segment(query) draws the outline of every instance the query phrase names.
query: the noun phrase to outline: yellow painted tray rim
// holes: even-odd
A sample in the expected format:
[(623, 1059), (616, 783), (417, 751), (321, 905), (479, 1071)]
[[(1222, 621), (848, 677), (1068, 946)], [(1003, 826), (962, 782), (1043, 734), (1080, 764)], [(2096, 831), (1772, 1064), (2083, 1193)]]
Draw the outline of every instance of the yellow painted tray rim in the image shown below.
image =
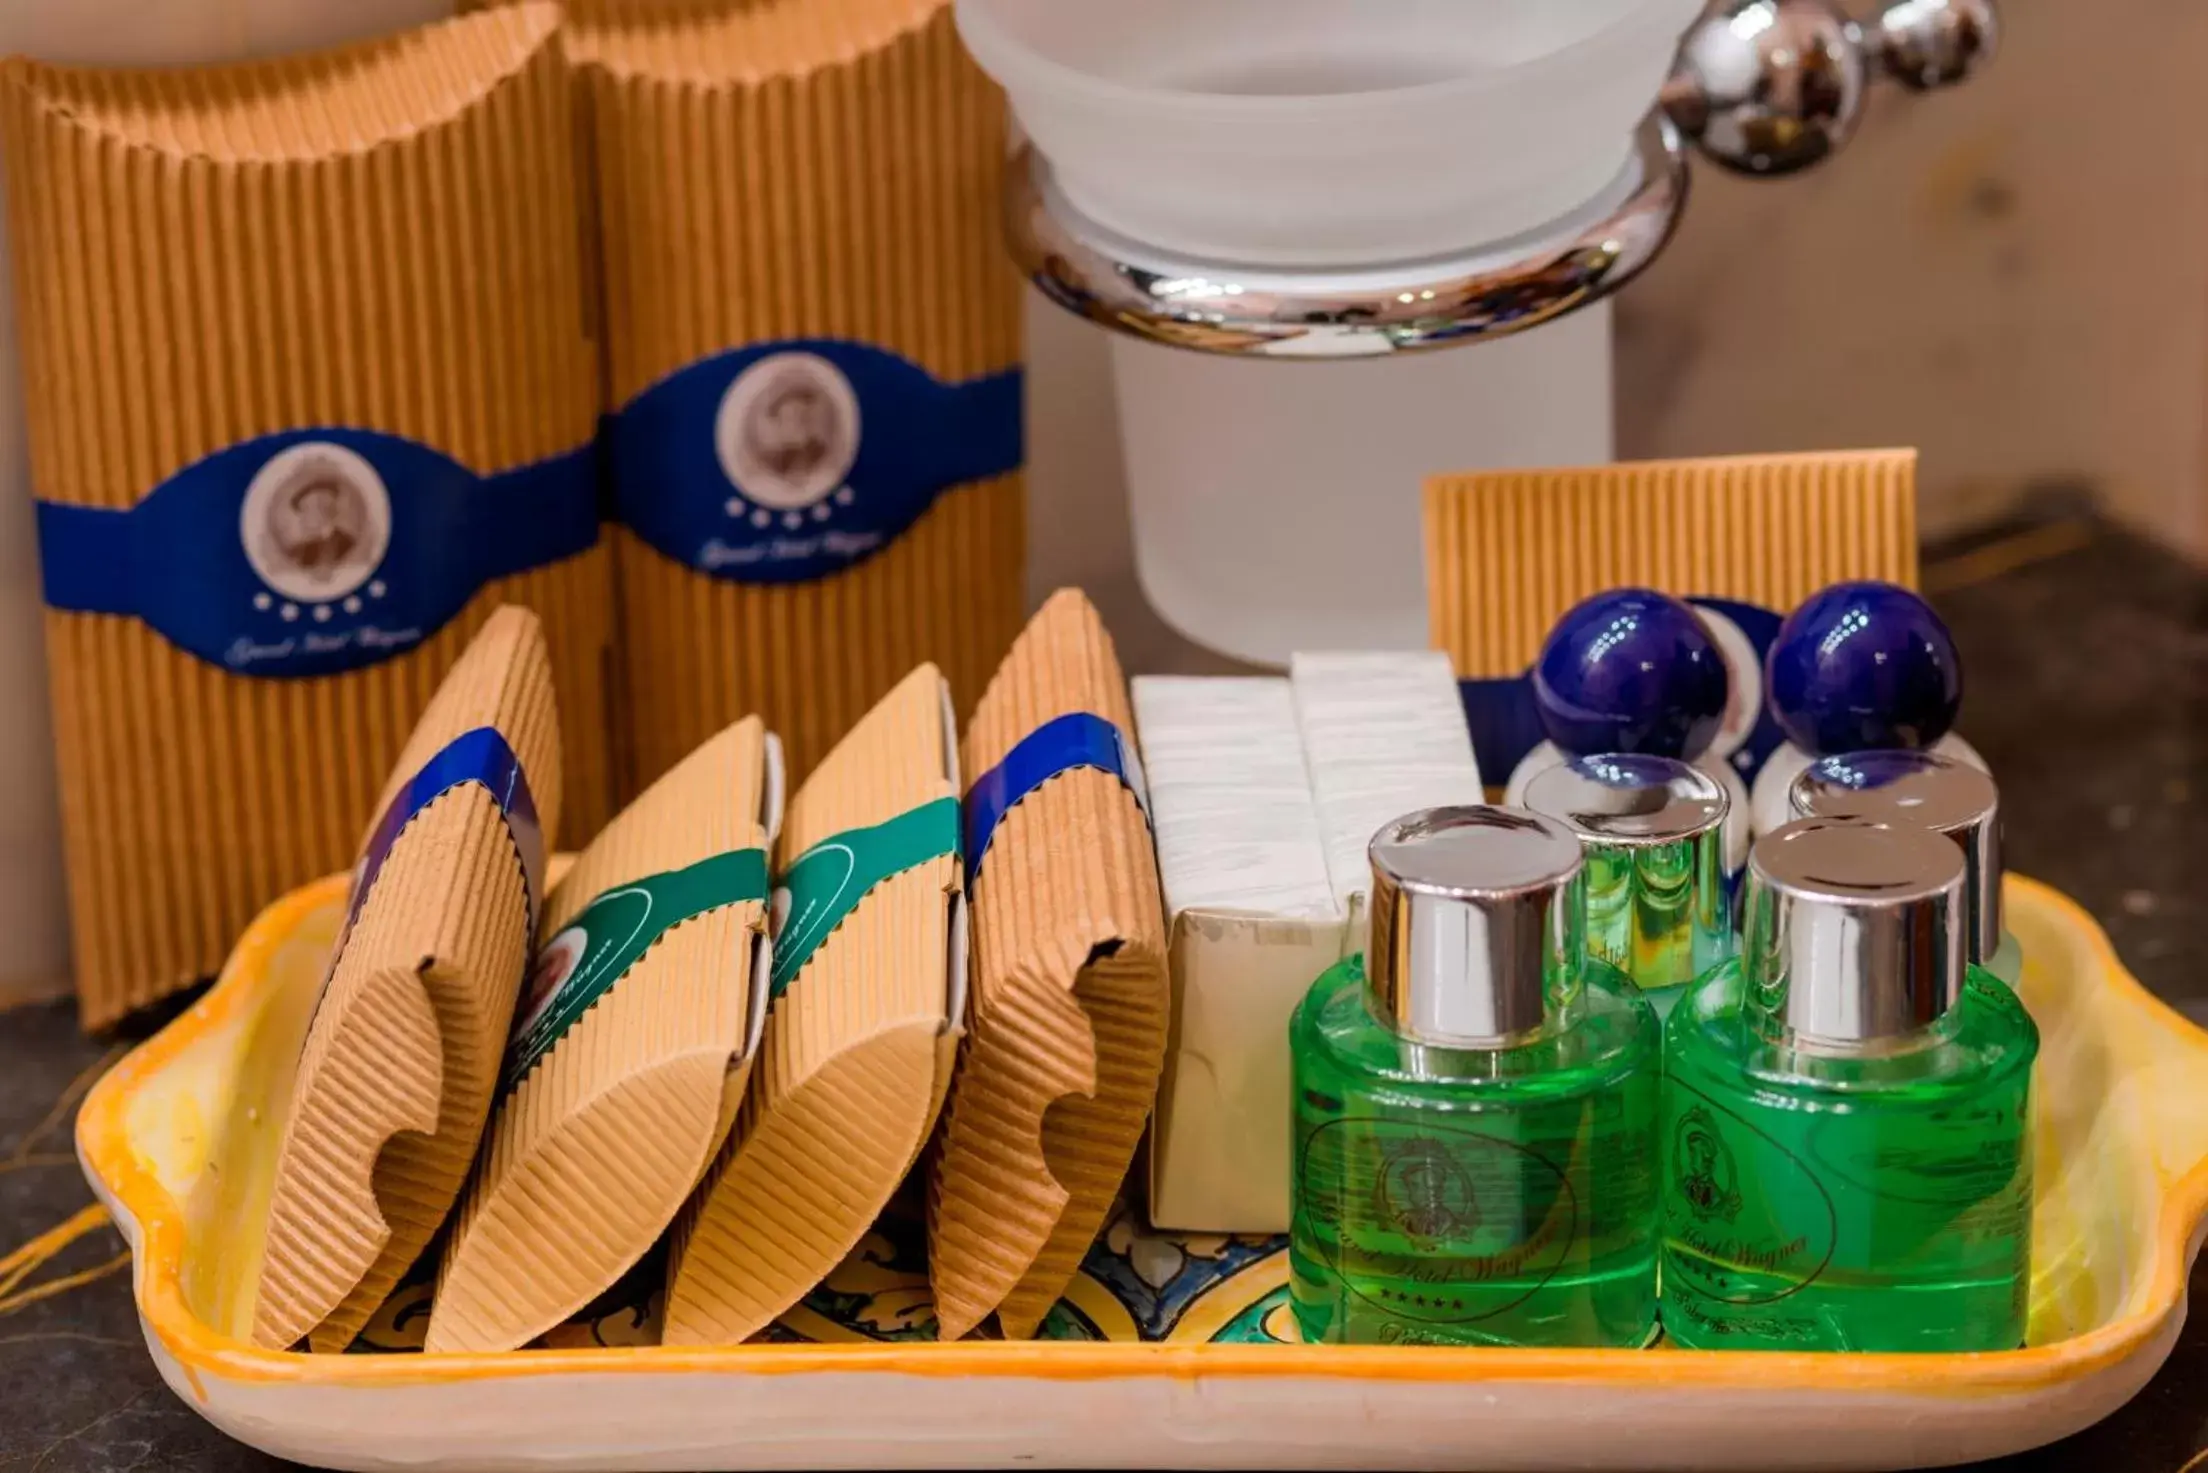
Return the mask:
[[(77, 1122), (78, 1154), (88, 1179), (133, 1241), (135, 1295), (144, 1324), (188, 1380), (339, 1387), (432, 1385), (582, 1374), (800, 1376), (824, 1373), (1090, 1382), (1127, 1378), (1319, 1378), (1401, 1383), (1590, 1383), (1622, 1389), (1718, 1389), (1744, 1392), (1921, 1393), (1935, 1369), (1942, 1398), (2007, 1396), (2069, 1384), (2122, 1363), (2151, 1341), (2184, 1307), (2192, 1257), (2208, 1210), (2208, 1161), (2195, 1162), (2163, 1197), (2149, 1283), (2132, 1310), (2086, 1334), (2016, 1351), (1945, 1356), (1731, 1351), (1503, 1350), (1441, 1355), (1421, 1348), (1164, 1343), (970, 1341), (919, 1345), (753, 1344), (720, 1348), (585, 1348), (485, 1354), (316, 1355), (262, 1350), (220, 1333), (191, 1312), (182, 1287), (186, 1233), (182, 1208), (135, 1154), (126, 1126), (133, 1093), (246, 1004), (278, 944), (308, 913), (342, 899), (348, 878), (341, 874), (299, 889), (270, 906), (244, 934), (214, 988), (190, 1010), (115, 1066), (91, 1092)], [(2054, 912), (2088, 942), (2107, 982), (2171, 1030), (2198, 1037), (2198, 1029), (2145, 989), (2123, 966), (2103, 930), (2080, 906), (2052, 888), (2012, 874), (2012, 895)]]

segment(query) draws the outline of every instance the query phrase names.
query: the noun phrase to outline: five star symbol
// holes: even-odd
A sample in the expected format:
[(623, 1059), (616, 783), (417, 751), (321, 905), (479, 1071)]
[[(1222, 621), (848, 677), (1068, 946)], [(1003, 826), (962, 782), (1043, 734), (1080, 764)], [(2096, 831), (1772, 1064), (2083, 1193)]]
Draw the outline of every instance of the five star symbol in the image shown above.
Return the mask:
[[(279, 603), (272, 594), (264, 590), (253, 595), (252, 606), (259, 612), (275, 611), (284, 622), (297, 622), (305, 613), (318, 623), (328, 623), (333, 616), (333, 605), (329, 603), (301, 603), (288, 600)], [(345, 596), (337, 607), (347, 614), (359, 614), (365, 605), (358, 594)], [(379, 579), (368, 582), (365, 590), (369, 599), (382, 599), (388, 591), (386, 583)]]

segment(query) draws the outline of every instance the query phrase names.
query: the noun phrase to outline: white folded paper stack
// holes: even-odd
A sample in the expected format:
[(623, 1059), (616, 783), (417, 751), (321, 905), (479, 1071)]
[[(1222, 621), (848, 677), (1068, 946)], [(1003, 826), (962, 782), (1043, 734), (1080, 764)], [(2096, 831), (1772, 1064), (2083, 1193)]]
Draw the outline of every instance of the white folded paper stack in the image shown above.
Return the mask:
[(1287, 679), (1145, 677), (1132, 686), (1169, 925), (1174, 1032), (1153, 1120), (1150, 1215), (1157, 1226), (1189, 1230), (1279, 1232), (1288, 1228), (1289, 1140), (1288, 1019), (1314, 979), (1341, 957), (1346, 921), (1329, 878), (1321, 832)]
[(1169, 926), (1174, 1032), (1152, 1126), (1149, 1215), (1159, 1228), (1238, 1233), (1282, 1233), (1289, 1224), (1290, 1017), (1320, 974), (1363, 946), (1368, 841), (1381, 824), (1420, 808), (1483, 801), (1479, 773), (1450, 666), (1440, 654), (1296, 656), (1291, 678), (1137, 677), (1133, 694)]
[(1297, 654), (1290, 669), (1296, 713), (1321, 825), (1330, 877), (1349, 928), (1345, 954), (1363, 952), (1368, 937), (1369, 843), (1381, 826), (1419, 809), (1486, 801), (1457, 683), (1447, 657), (1439, 652)]

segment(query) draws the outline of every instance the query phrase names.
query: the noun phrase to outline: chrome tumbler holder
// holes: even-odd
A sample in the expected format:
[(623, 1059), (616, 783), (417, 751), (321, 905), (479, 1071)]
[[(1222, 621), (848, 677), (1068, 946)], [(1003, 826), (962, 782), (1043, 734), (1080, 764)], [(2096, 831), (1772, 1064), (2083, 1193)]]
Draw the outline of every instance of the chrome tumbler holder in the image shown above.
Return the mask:
[(1121, 236), (1081, 214), (1056, 187), (1049, 162), (1029, 146), (1012, 159), (1005, 195), (1007, 233), (1015, 259), (1038, 288), (1061, 305), (1106, 326), (1154, 341), (1219, 354), (1261, 357), (1342, 358), (1455, 345), (1525, 331), (1613, 293), (1653, 261), (1669, 238), (1683, 207), (1689, 178), (1679, 131), (1658, 113), (1640, 127), (1633, 155), (1612, 185), (1580, 211), (1543, 229), (1457, 256), (1352, 269), (1249, 268), (1170, 254)]
[(1526, 331), (1613, 295), (1656, 260), (1676, 228), (1688, 194), (1685, 142), (1731, 172), (1769, 178), (1793, 173), (1827, 159), (1853, 136), (1869, 79), (1880, 74), (1919, 91), (1961, 82), (1993, 57), (2000, 35), (1996, 0), (1894, 0), (1871, 22), (1852, 21), (1832, 0), (1727, 0), (1689, 29), (1657, 110), (1642, 122), (1628, 163), (1611, 185), (1581, 209), (1541, 229), (1452, 256), (1343, 269), (1252, 267), (1176, 255), (1127, 238), (1081, 214), (1055, 185), (1049, 162), (1029, 146), (1013, 156), (1004, 192), (1005, 230), (1015, 263), (1044, 294), (1072, 312), (1135, 337), (1212, 354), (1270, 358), (1355, 358), (1480, 342)]

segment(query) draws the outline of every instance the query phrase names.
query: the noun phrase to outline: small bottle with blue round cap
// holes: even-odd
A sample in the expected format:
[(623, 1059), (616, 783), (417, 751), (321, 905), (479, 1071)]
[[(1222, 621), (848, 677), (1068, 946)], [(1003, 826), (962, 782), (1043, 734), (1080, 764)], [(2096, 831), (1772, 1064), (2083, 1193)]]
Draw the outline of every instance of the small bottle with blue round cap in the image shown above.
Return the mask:
[(1967, 879), (1966, 940), (1968, 960), (2014, 988), (2022, 973), (2022, 950), (2015, 936), (2004, 927), (2001, 801), (1995, 780), (1983, 769), (1938, 751), (1899, 749), (1870, 751), (1820, 758), (1795, 778), (1788, 795), (1793, 817), (1828, 817), (1924, 827), (1946, 835), (1963, 850)]
[(1727, 758), (1747, 729), (1726, 743), (1730, 683), (1726, 658), (1710, 627), (1685, 603), (1653, 589), (1626, 587), (1600, 593), (1572, 607), (1555, 623), (1531, 674), (1535, 706), (1546, 738), (1516, 766), (1504, 791), (1507, 805), (1522, 805), (1533, 777), (1574, 757), (1626, 754), (1669, 758), (1693, 764), (1726, 792), (1729, 809), (1723, 833), (1726, 870), (1735, 875), (1744, 863), (1749, 839), (1747, 789)]
[(1581, 881), (1589, 952), (1629, 977), (1649, 999), (1661, 1020), (1687, 985), (1733, 952), (1732, 892), (1724, 865), (1723, 837), (1730, 806), (1725, 790), (1709, 773), (1675, 759), (1633, 754), (1577, 757), (1537, 774), (1527, 785), (1525, 807), (1565, 824), (1581, 842), (1584, 859)]
[(1693, 986), (1666, 1023), (1662, 1142), (1664, 1324), (1668, 1338), (1688, 1348), (1887, 1352), (1965, 1352), (2016, 1349), (2026, 1332), (2033, 1194), (2032, 1073), (2039, 1033), (2013, 990), (1966, 960), (1967, 868), (1961, 848), (1930, 828), (1809, 817), (1758, 839), (1750, 857), (1740, 954)]
[(1766, 834), (1793, 820), (1788, 794), (1796, 777), (1819, 757), (1871, 750), (1929, 749), (1982, 769), (1985, 761), (1952, 730), (1964, 695), (1960, 658), (1948, 627), (1921, 597), (1896, 585), (1872, 580), (1831, 584), (1803, 602), (1783, 622), (1766, 656), (1765, 683), (1771, 714), (1787, 738), (1757, 773), (1750, 804), (1754, 835)]
[(1653, 1127), (1659, 1087), (1660, 1028), (1649, 1004), (1616, 969), (1586, 955), (1579, 841), (1560, 823), (1520, 809), (1473, 806), (1423, 810), (1387, 825), (1372, 840), (1371, 947), (1320, 976), (1291, 1022), (1294, 1126), (1290, 1266), (1294, 1310), (1308, 1342), (1528, 1346), (1641, 1346), (1655, 1331), (1657, 1202)]

